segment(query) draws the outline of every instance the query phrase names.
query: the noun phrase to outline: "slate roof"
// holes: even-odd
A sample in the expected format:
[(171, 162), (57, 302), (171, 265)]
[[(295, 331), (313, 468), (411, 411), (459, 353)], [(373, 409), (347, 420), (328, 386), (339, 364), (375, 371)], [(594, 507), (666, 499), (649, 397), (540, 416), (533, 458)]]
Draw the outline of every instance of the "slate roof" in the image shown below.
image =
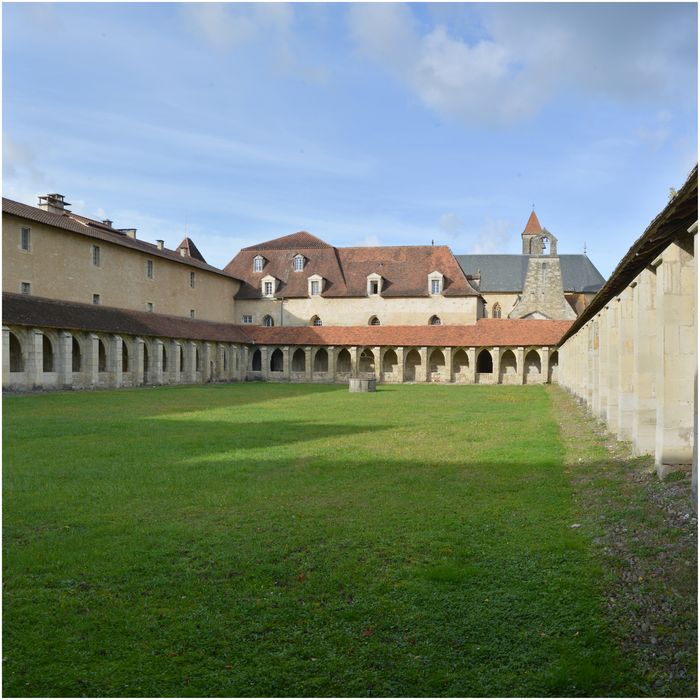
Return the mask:
[(61, 214), (50, 213), (41, 209), (8, 199), (2, 198), (2, 209), (4, 213), (69, 231), (92, 238), (140, 251), (156, 257), (164, 258), (176, 262), (227, 277), (232, 277), (232, 275), (218, 268), (206, 264), (200, 254), (199, 258), (192, 256), (183, 256), (176, 252), (165, 248), (161, 250), (154, 244), (141, 240), (130, 238), (122, 231), (107, 226), (101, 222), (76, 214), (67, 210)]
[[(473, 276), (480, 270), (481, 276), (479, 288), (480, 293), (497, 292), (522, 292), (527, 270), (529, 256), (514, 254), (477, 254), (473, 255), (455, 255), (456, 259), (466, 275)], [(563, 254), (558, 256), (560, 260), (564, 292), (578, 292), (595, 293), (605, 284), (605, 279), (585, 254)]]
[[(261, 298), (261, 279), (269, 274), (280, 281), (275, 295), (285, 298), (300, 298), (308, 296), (308, 277), (317, 273), (325, 279), (322, 296), (329, 298), (366, 296), (368, 275), (375, 272), (383, 277), (382, 297), (428, 297), (428, 274), (437, 270), (444, 275), (443, 296), (474, 296), (479, 293), (471, 286), (448, 246), (407, 246), (335, 248), (306, 232), (300, 232), (242, 249), (224, 269), (233, 276), (243, 281), (236, 298), (241, 299)], [(306, 259), (303, 270), (294, 272), (292, 260), (299, 253)], [(265, 260), (262, 272), (255, 272), (253, 259), (260, 254)]]
[(389, 345), (455, 347), (555, 345), (570, 326), (570, 321), (492, 319), (481, 319), (473, 326), (427, 326), (275, 327), (241, 326), (103, 306), (60, 301), (25, 295), (3, 293), (3, 324), (159, 337), (252, 344), (287, 345), (385, 346)]

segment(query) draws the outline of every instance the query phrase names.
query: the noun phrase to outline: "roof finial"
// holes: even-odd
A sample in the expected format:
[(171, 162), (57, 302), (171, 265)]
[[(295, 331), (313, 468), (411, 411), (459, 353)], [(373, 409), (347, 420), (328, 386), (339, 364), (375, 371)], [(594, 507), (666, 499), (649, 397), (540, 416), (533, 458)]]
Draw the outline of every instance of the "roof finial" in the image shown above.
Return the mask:
[(584, 240), (583, 251), (584, 255), (588, 254), (587, 253), (587, 248), (586, 243)]
[(533, 212), (535, 208), (535, 204), (533, 202), (532, 207)]
[(434, 239), (432, 239), (431, 242), (431, 246), (434, 246)]

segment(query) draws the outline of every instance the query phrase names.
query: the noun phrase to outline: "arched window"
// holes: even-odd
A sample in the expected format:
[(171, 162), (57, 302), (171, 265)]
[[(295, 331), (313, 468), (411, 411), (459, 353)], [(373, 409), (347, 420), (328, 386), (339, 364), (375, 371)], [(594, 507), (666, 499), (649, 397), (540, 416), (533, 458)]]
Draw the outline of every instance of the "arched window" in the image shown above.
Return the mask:
[[(445, 358), (443, 352), (437, 348), (431, 352), (428, 362), (429, 368), (431, 375), (435, 374), (440, 375), (445, 366)], [(434, 380), (437, 377), (429, 377)]]
[(270, 372), (283, 372), (283, 352), (278, 348), (272, 352), (270, 359)]
[(180, 372), (184, 372), (184, 364), (185, 366), (184, 357), (184, 351), (182, 345), (178, 345), (179, 357), (179, 362)]
[(144, 379), (149, 371), (149, 354), (148, 347), (145, 342), (143, 346), (144, 352), (143, 368), (144, 374)]
[(506, 349), (501, 357), (500, 366), (501, 381), (506, 375), (517, 375), (517, 360), (512, 350)]
[(469, 365), (468, 358), (467, 354), (464, 349), (460, 349), (454, 354), (453, 361), (453, 371), (456, 376), (465, 373)]
[(322, 322), (321, 318), (317, 316), (313, 316), (311, 319), (310, 325), (315, 326), (322, 326)]
[(491, 354), (488, 350), (484, 349), (478, 354), (477, 358), (476, 369), (477, 373), (493, 373), (493, 359)]
[(274, 326), (274, 322), (273, 318), (269, 315), (265, 315), (262, 320), (264, 326), (270, 327)]
[(360, 373), (374, 373), (375, 369), (375, 360), (374, 353), (369, 348), (365, 348), (360, 354), (359, 363), (359, 369)]
[(224, 349), (222, 354), (223, 370), (224, 372), (228, 371), (228, 351)]
[(380, 321), (377, 316), (372, 316), (369, 320), (368, 325), (374, 326), (378, 326), (381, 325)]
[(106, 349), (104, 343), (102, 339), (98, 339), (98, 372), (107, 372), (107, 362)]
[(549, 362), (548, 379), (549, 383), (557, 381), (558, 363), (558, 351), (554, 351), (550, 357)]
[(416, 381), (417, 370), (421, 364), (421, 358), (419, 353), (416, 349), (412, 349), (407, 353), (405, 361), (404, 380), (407, 381)]
[(259, 255), (254, 257), (254, 272), (261, 272), (263, 268), (264, 258)]
[(161, 351), (162, 355), (161, 357), (162, 367), (162, 371), (167, 371), (168, 367), (167, 357), (167, 353), (166, 349), (165, 344), (161, 344)]
[(196, 347), (195, 350), (195, 370), (197, 371), (201, 371), (201, 361), (200, 352), (198, 347)]
[(495, 318), (501, 318), (501, 307), (499, 303), (498, 302), (493, 305), (492, 310), (492, 317)]
[(292, 359), (292, 372), (304, 372), (306, 368), (306, 358), (304, 350), (298, 348), (294, 353)]
[(541, 374), (541, 361), (539, 353), (536, 350), (532, 349), (526, 355), (524, 360), (525, 364), (525, 375), (536, 374)]
[(261, 351), (258, 349), (256, 349), (252, 356), (252, 360), (251, 365), (252, 371), (261, 371)]
[(304, 255), (299, 254), (293, 257), (293, 267), (294, 271), (302, 271), (304, 267)]
[(351, 370), (351, 357), (349, 351), (346, 349), (342, 349), (339, 353), (337, 357), (336, 364), (336, 371), (339, 373), (349, 373)]
[(129, 371), (129, 357), (128, 346), (126, 342), (122, 341), (122, 372), (125, 373)]
[(54, 356), (53, 347), (50, 339), (45, 335), (43, 335), (42, 346), (42, 370), (45, 372), (54, 372)]
[(328, 355), (327, 351), (323, 347), (316, 352), (314, 357), (313, 372), (324, 373), (328, 371)]
[(24, 360), (21, 345), (19, 340), (14, 333), (10, 332), (9, 337), (10, 361), (10, 372), (20, 372), (24, 371)]
[(437, 315), (433, 315), (429, 320), (429, 325), (441, 325), (441, 320)]
[(82, 361), (80, 345), (77, 339), (74, 336), (72, 339), (72, 372), (81, 372)]
[(396, 353), (393, 349), (390, 349), (385, 352), (382, 363), (382, 369), (384, 373), (389, 374), (394, 372), (398, 364), (398, 359)]

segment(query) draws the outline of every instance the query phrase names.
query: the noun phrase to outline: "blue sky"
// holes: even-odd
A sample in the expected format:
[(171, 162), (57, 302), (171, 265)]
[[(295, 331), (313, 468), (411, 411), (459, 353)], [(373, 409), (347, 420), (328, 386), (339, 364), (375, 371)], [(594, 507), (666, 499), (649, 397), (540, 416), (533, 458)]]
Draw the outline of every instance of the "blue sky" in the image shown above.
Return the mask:
[(667, 201), (670, 186), (680, 186), (697, 159), (697, 8), (695, 4), (255, 4), (3, 4), (3, 195), (35, 205), (37, 194), (56, 191), (65, 194), (76, 212), (114, 220), (117, 227), (138, 227), (140, 237), (174, 247), (188, 232), (210, 263), (223, 267), (242, 246), (305, 229), (335, 245), (448, 244), (455, 253), (520, 252), (520, 236), (534, 202), (541, 223), (559, 238), (559, 252), (582, 252), (585, 243), (592, 260), (606, 276)]

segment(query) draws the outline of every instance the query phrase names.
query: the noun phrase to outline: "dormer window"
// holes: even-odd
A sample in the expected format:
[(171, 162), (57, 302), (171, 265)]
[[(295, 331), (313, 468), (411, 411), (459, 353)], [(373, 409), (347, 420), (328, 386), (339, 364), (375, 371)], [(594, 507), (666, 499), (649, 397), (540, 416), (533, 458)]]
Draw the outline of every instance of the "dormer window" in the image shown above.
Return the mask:
[(293, 257), (293, 271), (302, 271), (304, 267), (305, 259), (303, 255), (299, 254)]
[(319, 296), (323, 290), (323, 277), (317, 274), (309, 277), (308, 280), (308, 292), (309, 296)]
[(429, 293), (432, 295), (438, 295), (442, 294), (444, 277), (443, 274), (438, 271), (434, 271), (428, 275), (428, 279)]
[(376, 273), (373, 273), (367, 276), (367, 295), (370, 296), (380, 295), (382, 290), (382, 276)]
[(272, 298), (274, 296), (276, 289), (276, 280), (272, 275), (268, 275), (261, 280), (261, 290), (264, 297)]
[(264, 262), (264, 258), (259, 255), (255, 257), (253, 261), (254, 263), (254, 272), (261, 272), (263, 269)]

